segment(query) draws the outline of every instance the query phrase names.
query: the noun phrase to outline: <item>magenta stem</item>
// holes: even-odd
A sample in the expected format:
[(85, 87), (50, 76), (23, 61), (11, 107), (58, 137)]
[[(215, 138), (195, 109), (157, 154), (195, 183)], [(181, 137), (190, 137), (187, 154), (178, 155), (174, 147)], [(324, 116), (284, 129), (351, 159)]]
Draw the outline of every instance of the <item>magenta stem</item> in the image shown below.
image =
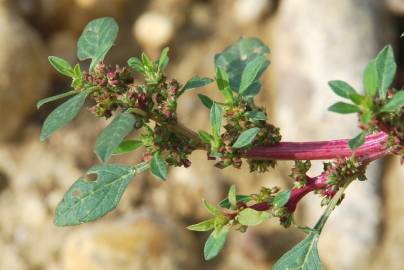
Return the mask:
[[(276, 145), (268, 147), (256, 147), (248, 151), (245, 157), (250, 159), (263, 160), (273, 159), (274, 160), (325, 160), (330, 159), (350, 157), (353, 153), (348, 144), (349, 139), (339, 139), (341, 140), (336, 140), (312, 142), (281, 142)], [(364, 157), (385, 151), (388, 136), (385, 132), (380, 132), (375, 134), (369, 135), (365, 138), (365, 143), (355, 151), (355, 157)]]
[[(355, 150), (354, 154), (348, 145), (348, 139), (313, 142), (282, 142), (274, 146), (268, 147), (257, 147), (250, 150), (246, 155), (247, 158), (261, 160), (266, 160), (270, 159), (279, 160), (324, 160), (350, 157), (353, 155), (361, 161), (367, 163), (380, 158), (386, 155), (388, 151), (387, 144), (388, 136), (385, 132), (380, 132), (375, 134), (369, 135), (365, 138), (365, 143), (360, 147)], [(292, 189), (291, 195), (286, 207), (290, 213), (294, 212), (299, 201), (307, 194), (315, 190), (324, 189), (327, 185), (328, 175), (326, 171), (317, 176), (309, 178), (305, 186), (298, 188)]]

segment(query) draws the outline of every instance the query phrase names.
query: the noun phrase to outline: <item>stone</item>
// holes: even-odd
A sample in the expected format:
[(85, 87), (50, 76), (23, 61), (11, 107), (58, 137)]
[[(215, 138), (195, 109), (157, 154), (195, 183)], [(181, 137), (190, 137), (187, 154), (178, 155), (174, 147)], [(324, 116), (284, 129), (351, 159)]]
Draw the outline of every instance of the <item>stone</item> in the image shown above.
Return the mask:
[(137, 19), (133, 26), (133, 35), (143, 46), (158, 49), (165, 45), (173, 38), (174, 32), (174, 25), (172, 21), (168, 17), (163, 15), (159, 13), (150, 11), (143, 14)]
[(402, 0), (386, 0), (386, 5), (389, 10), (390, 11), (395, 14), (402, 16), (404, 15), (404, 1)]
[(0, 7), (0, 107), (0, 114), (2, 117), (2, 131), (0, 134), (0, 141), (16, 136), (20, 128), (28, 116), (36, 110), (35, 105), (36, 101), (45, 96), (48, 88), (48, 73), (46, 65), (46, 57), (41, 40), (35, 31), (25, 24), (23, 20), (6, 8)]
[(233, 6), (234, 16), (239, 23), (244, 24), (249, 24), (258, 22), (269, 9), (272, 4), (272, 1), (264, 0), (235, 0)]
[(28, 269), (28, 267), (22, 258), (19, 256), (18, 251), (15, 246), (9, 244), (5, 244), (0, 237), (1, 242), (0, 247), (0, 269), (17, 270), (21, 270)]
[(192, 239), (189, 232), (180, 226), (172, 224), (167, 218), (155, 215), (151, 212), (147, 210), (141, 211), (137, 210), (136, 212), (111, 222), (94, 223), (87, 226), (83, 225), (71, 232), (63, 246), (62, 257), (63, 266), (65, 270), (75, 270), (130, 269), (134, 270), (153, 269), (165, 269), (169, 270), (182, 269), (196, 269), (197, 258), (192, 251), (193, 250)]
[(379, 269), (400, 270), (404, 264), (404, 259), (402, 255), (404, 252), (404, 236), (402, 232), (404, 225), (404, 206), (403, 202), (404, 186), (404, 170), (398, 158), (390, 159), (386, 169), (386, 173), (383, 179), (384, 202), (383, 207), (384, 214), (383, 218), (384, 226), (380, 238), (380, 243), (374, 253), (373, 260), (370, 260), (364, 269), (378, 270)]
[[(355, 115), (341, 115), (329, 112), (326, 108), (342, 98), (336, 96), (328, 87), (327, 82), (336, 79), (347, 81), (355, 88), (362, 92), (362, 73), (366, 65), (384, 45), (386, 30), (391, 28), (384, 12), (383, 1), (373, 0), (352, 1), (348, 0), (336, 1), (299, 1), (287, 0), (281, 2), (274, 27), (271, 60), (271, 68), (277, 79), (273, 81), (271, 88), (277, 91), (273, 94), (277, 100), (274, 107), (276, 124), (281, 128), (283, 140), (304, 141), (344, 138), (351, 138), (359, 132)], [(380, 179), (381, 163), (373, 164), (367, 175), (370, 181), (363, 183), (355, 183), (348, 189), (345, 200), (332, 216), (326, 226), (320, 241), (320, 251), (325, 264), (331, 269), (355, 269), (364, 262), (370, 259), (371, 251), (377, 243), (380, 221), (380, 196), (377, 189)], [(303, 223), (311, 226), (322, 214), (317, 197), (309, 196), (303, 201), (305, 217)], [(310, 173), (315, 175), (321, 171), (322, 163), (316, 161)], [(366, 224), (358, 230), (357, 224)]]

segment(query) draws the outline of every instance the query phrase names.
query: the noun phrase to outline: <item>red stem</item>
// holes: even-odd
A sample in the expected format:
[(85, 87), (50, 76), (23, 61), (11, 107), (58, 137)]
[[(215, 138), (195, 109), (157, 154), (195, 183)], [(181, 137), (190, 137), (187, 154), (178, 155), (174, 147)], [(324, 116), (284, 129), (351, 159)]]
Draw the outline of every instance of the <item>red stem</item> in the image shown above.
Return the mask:
[[(312, 142), (281, 142), (276, 145), (268, 147), (256, 147), (248, 151), (245, 157), (250, 159), (263, 160), (273, 159), (274, 160), (322, 160), (340, 158), (350, 157), (353, 153), (348, 144), (349, 139), (342, 139), (340, 140), (336, 140)], [(364, 144), (355, 151), (355, 157), (364, 157), (373, 155), (385, 151), (388, 135), (382, 131), (378, 133), (367, 136)]]
[[(266, 160), (270, 159), (279, 160), (322, 160), (351, 157), (354, 154), (348, 145), (348, 139), (337, 140), (313, 142), (282, 142), (274, 146), (268, 147), (257, 147), (250, 150), (245, 156), (251, 159)], [(367, 136), (363, 145), (355, 150), (354, 156), (363, 162), (367, 163), (380, 158), (386, 155), (388, 151), (387, 146), (388, 135), (384, 132), (380, 132), (375, 134)], [(290, 213), (294, 212), (299, 201), (307, 194), (315, 190), (319, 190), (325, 188), (327, 184), (328, 176), (326, 171), (317, 176), (309, 178), (306, 185), (304, 187), (292, 189), (291, 195), (286, 207)]]

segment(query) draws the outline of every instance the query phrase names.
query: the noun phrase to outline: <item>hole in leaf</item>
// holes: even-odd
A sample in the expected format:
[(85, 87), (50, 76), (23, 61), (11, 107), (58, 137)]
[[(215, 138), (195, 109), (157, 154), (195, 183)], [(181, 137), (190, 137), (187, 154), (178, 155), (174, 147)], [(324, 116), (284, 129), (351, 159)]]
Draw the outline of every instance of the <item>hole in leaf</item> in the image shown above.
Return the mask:
[(73, 191), (72, 195), (76, 198), (80, 199), (81, 198), (83, 194), (80, 189), (75, 189), (77, 190)]
[(96, 173), (89, 173), (91, 174), (86, 174), (84, 178), (84, 180), (89, 182), (93, 182), (97, 180), (98, 176)]
[(242, 54), (240, 57), (241, 60), (244, 61), (247, 59), (247, 55), (246, 54)]

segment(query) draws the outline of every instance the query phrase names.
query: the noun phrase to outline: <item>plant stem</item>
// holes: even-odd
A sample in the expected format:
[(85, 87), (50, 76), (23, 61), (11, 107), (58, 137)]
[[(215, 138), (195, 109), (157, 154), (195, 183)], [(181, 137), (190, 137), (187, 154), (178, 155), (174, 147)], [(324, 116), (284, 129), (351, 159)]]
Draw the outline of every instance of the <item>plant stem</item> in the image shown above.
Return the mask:
[[(299, 201), (307, 194), (313, 191), (322, 189), (326, 187), (329, 176), (327, 172), (323, 172), (319, 175), (314, 177), (309, 177), (305, 186), (298, 188), (292, 189), (290, 197), (286, 207), (290, 213), (294, 212)], [(373, 147), (368, 148), (368, 152), (364, 151), (360, 152), (362, 155), (357, 156), (359, 148), (355, 152), (355, 157), (364, 164), (366, 164), (383, 157), (388, 154), (388, 149), (384, 146), (381, 148), (371, 148)], [(384, 141), (383, 139), (383, 144), (385, 144)], [(376, 143), (380, 144), (381, 142)]]
[(335, 208), (336, 206), (343, 196), (346, 189), (352, 181), (348, 181), (343, 187), (339, 189), (337, 193), (336, 193), (328, 204), (327, 207), (322, 215), (314, 227), (314, 230), (315, 228), (320, 234), (324, 226), (330, 215)]
[[(343, 139), (337, 140), (311, 142), (281, 142), (277, 145), (266, 147), (257, 147), (253, 148), (246, 153), (245, 157), (250, 159), (263, 160), (273, 159), (274, 160), (322, 160), (340, 158), (350, 157), (353, 153), (348, 144), (349, 139)], [(355, 157), (363, 157), (386, 153), (386, 146), (388, 138), (387, 134), (383, 132), (378, 132), (378, 133), (367, 136), (363, 145), (355, 150)]]

